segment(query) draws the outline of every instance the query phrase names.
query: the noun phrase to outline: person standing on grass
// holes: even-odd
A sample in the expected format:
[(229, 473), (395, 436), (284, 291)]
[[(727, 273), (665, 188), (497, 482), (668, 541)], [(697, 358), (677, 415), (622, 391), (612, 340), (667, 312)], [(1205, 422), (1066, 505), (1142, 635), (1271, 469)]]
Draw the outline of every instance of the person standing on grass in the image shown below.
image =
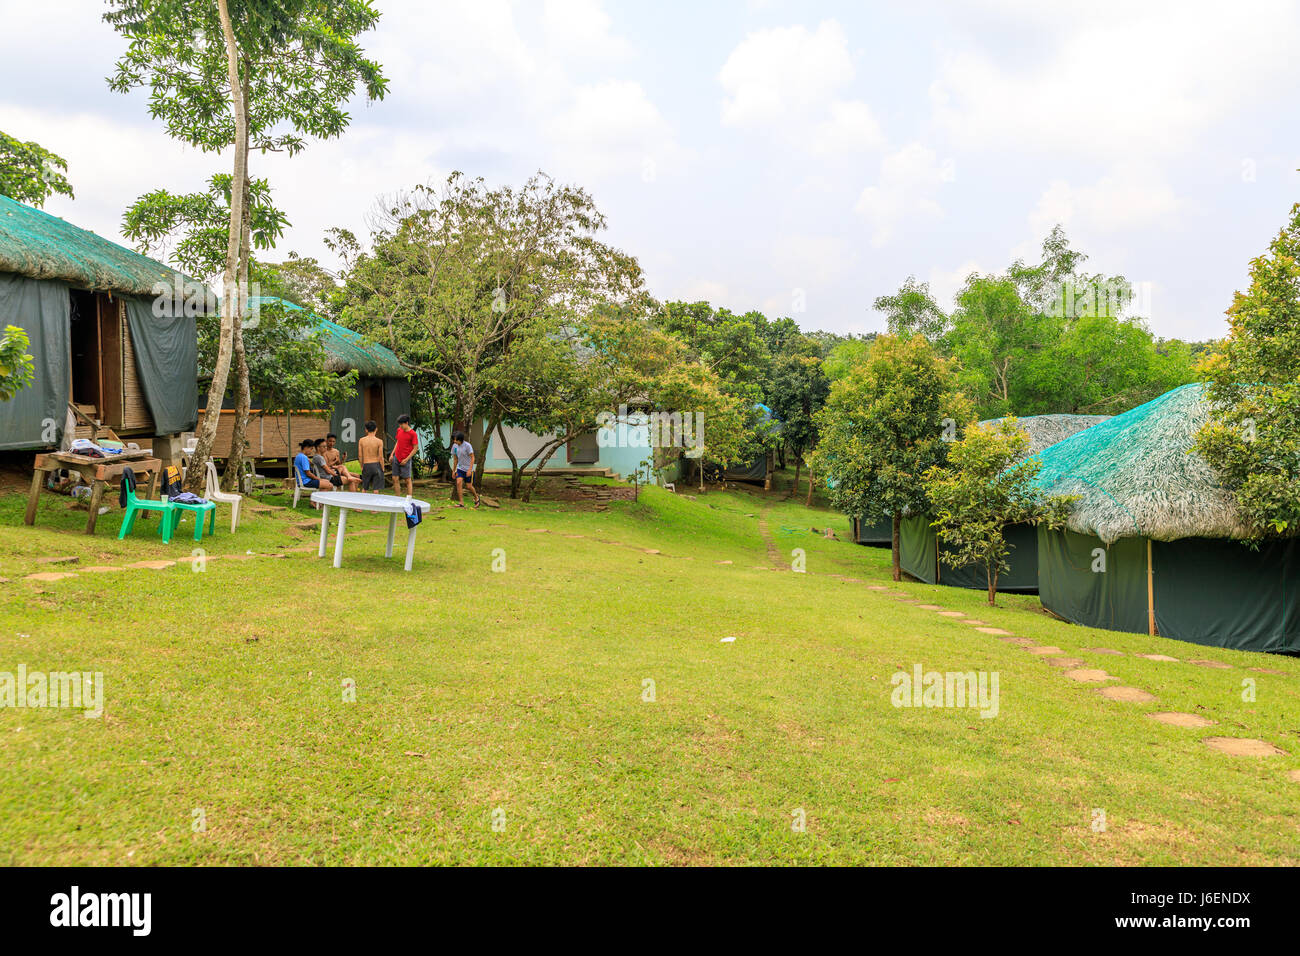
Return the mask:
[(385, 483), (383, 472), (384, 450), (382, 439), (377, 436), (377, 426), (376, 421), (370, 420), (365, 423), (366, 435), (358, 441), (358, 453), (362, 471), (362, 489), (370, 493), (382, 493)]
[(418, 446), (418, 437), (416, 431), (411, 427), (409, 415), (404, 414), (398, 417), (396, 440), (391, 460), (395, 494), (401, 495), (401, 479), (406, 478), (406, 496), (413, 496), (412, 460)]
[(475, 462), (475, 451), (463, 432), (458, 431), (453, 435), (452, 456), (455, 473), (457, 507), (464, 508), (463, 499), (463, 488), (468, 486), (474, 496), (476, 510), (480, 505), (480, 496), (474, 484)]

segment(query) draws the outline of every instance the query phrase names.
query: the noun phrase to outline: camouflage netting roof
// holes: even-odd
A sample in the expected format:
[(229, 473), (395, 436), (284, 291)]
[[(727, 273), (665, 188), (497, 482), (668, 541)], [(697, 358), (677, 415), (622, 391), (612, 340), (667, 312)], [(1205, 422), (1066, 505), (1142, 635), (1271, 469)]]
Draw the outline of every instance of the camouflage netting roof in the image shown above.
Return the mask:
[(1190, 537), (1241, 538), (1248, 533), (1230, 493), (1219, 485), (1209, 464), (1192, 450), (1195, 436), (1210, 415), (1204, 384), (1186, 385), (1051, 446), (1039, 456), (1042, 466), (1036, 485), (1054, 494), (1080, 494), (1066, 525), (1071, 531), (1098, 536), (1107, 545), (1122, 537), (1144, 536), (1164, 541)]
[(65, 281), (74, 287), (150, 297), (159, 282), (174, 288), (178, 277), (183, 284), (192, 281), (169, 267), (47, 213), (0, 195), (0, 270), (38, 279)]
[[(1017, 426), (1029, 435), (1029, 445), (1025, 457), (1036, 455), (1053, 445), (1063, 440), (1109, 419), (1110, 416), (1062, 414), (1047, 414), (1017, 418)], [(1006, 419), (992, 419), (979, 423), (985, 425), (996, 425)]]
[[(312, 314), (321, 332), (321, 343), (331, 357), (326, 364), (328, 370), (337, 372), (356, 371), (365, 377), (382, 378), (407, 378), (408, 372), (396, 355), (390, 349), (368, 340), (361, 334), (329, 320)], [(248, 308), (250, 312), (264, 305), (278, 305), (286, 309), (298, 311), (307, 311), (300, 306), (287, 300), (270, 296), (258, 296), (248, 298)]]

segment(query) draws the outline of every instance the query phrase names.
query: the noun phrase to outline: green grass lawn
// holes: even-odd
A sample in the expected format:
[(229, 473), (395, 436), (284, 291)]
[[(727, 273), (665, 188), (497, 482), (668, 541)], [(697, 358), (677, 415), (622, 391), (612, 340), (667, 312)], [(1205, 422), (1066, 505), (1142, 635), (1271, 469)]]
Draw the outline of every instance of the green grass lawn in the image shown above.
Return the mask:
[[(1113, 703), (1022, 649), (867, 586), (888, 582), (888, 551), (851, 545), (847, 519), (780, 494), (643, 490), (640, 500), (593, 511), (588, 504), (502, 502), (501, 510), (453, 510), (439, 488), (409, 575), (383, 556), (383, 534), (349, 535), (342, 570), (317, 559), (309, 506), (252, 514), (233, 538), (224, 506), (200, 572), (187, 565), (32, 582), (40, 556), (79, 555), (81, 566), (191, 556), (188, 522), (169, 546), (146, 524), (118, 543), (118, 513), (104, 515), (95, 539), (78, 534), (85, 515), (46, 495), (36, 527), (22, 525), (22, 495), (0, 496), (0, 624), (0, 669), (103, 671), (105, 716), (88, 720), (73, 710), (0, 708), (0, 864), (204, 864), (461, 863), (1300, 864), (1299, 786), (1287, 773), (1300, 768), (1300, 661), (1075, 627), (1048, 618), (1034, 598), (1005, 596), (990, 610), (979, 593), (905, 583), (897, 589), (1062, 650), (1158, 696), (1154, 704)], [(894, 708), (890, 675), (920, 663), (925, 670), (998, 672), (999, 716), (987, 720), (969, 708)], [(1264, 738), (1288, 753), (1270, 758), (1227, 757), (1201, 743), (1214, 734)], [(1203, 731), (1161, 725), (1145, 713), (1190, 710), (1218, 721)], [(773, 570), (768, 543), (783, 564), (802, 548), (807, 573)], [(354, 515), (349, 531), (385, 528), (386, 518)], [(1228, 662), (1227, 671), (1188, 665), (1188, 657)], [(1183, 659), (1171, 664), (1131, 656), (1154, 651)], [(1256, 702), (1242, 702), (1242, 679), (1256, 681)], [(1127, 653), (1106, 657), (1083, 650), (1100, 645)], [(1105, 811), (1106, 830), (1093, 830), (1094, 811)]]

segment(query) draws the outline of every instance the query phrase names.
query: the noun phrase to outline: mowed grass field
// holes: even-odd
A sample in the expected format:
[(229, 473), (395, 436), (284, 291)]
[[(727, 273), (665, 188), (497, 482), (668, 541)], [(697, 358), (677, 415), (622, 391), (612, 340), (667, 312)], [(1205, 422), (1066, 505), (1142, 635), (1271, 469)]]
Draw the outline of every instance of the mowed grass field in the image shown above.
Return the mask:
[[(585, 504), (502, 502), (501, 510), (452, 510), (440, 488), (420, 534), (413, 572), (383, 557), (383, 534), (349, 534), (342, 570), (316, 558), (310, 507), (253, 513), (233, 538), (224, 506), (203, 564), (92, 573), (77, 568), (192, 556), (187, 524), (164, 546), (150, 523), (118, 543), (118, 513), (105, 515), (93, 540), (78, 534), (85, 515), (47, 495), (35, 528), (22, 525), (22, 495), (0, 497), (0, 643), (0, 671), (102, 671), (106, 687), (102, 719), (63, 709), (0, 709), (0, 864), (1278, 864), (1300, 864), (1300, 704), (1300, 662), (1073, 627), (1045, 616), (1035, 598), (1005, 596), (990, 610), (979, 593), (888, 581), (888, 551), (849, 544), (846, 518), (776, 496), (735, 490), (693, 497), (652, 489), (598, 513)], [(992, 720), (969, 708), (895, 708), (890, 675), (919, 663), (925, 671), (997, 671), (1000, 709)], [(1158, 698), (1147, 705), (1109, 701), (1023, 649), (898, 596), (953, 609), (1081, 659)], [(1263, 738), (1287, 753), (1263, 758), (1225, 756), (1201, 742), (1216, 735)], [(1218, 722), (1205, 730), (1165, 726), (1145, 716), (1154, 711), (1191, 711)], [(353, 515), (349, 532), (386, 527), (384, 517)], [(37, 557), (78, 555), (78, 565), (37, 565)], [(36, 571), (79, 572), (56, 582), (25, 579)], [(806, 574), (788, 571), (794, 548), (805, 551)], [(1146, 661), (1136, 653), (1167, 653), (1179, 662)], [(1188, 658), (1225, 662), (1227, 670), (1188, 664)], [(1255, 681), (1255, 702), (1243, 701), (1243, 680)]]

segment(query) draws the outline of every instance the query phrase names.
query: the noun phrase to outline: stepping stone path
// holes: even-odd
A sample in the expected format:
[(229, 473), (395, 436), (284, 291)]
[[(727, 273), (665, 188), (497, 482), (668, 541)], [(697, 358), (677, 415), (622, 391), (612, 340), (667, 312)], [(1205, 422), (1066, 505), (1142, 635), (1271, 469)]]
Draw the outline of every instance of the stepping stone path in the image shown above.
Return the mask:
[[(888, 591), (892, 590), (889, 587), (881, 585), (871, 585), (867, 587), (869, 590), (878, 591)], [(730, 563), (729, 561), (724, 563)]]
[(127, 569), (117, 566), (101, 565), (82, 567), (80, 571), (88, 573), (103, 573), (120, 572)]
[(732, 565), (734, 561), (728, 560), (723, 560), (723, 561), (716, 562), (720, 565)]
[(549, 533), (549, 529), (543, 528), (536, 528), (532, 529), (527, 529), (527, 533)]
[(1084, 648), (1084, 651), (1092, 653), (1111, 655), (1122, 656), (1124, 652), (1107, 648)]
[(1083, 659), (1071, 657), (1049, 657), (1045, 659), (1045, 663), (1055, 667), (1064, 668), (1074, 668), (1079, 667), (1086, 663)]
[(141, 569), (158, 570), (174, 566), (177, 562), (170, 560), (148, 560), (138, 562), (128, 565), (128, 567)]
[(1054, 646), (1035, 646), (1026, 648), (1030, 654), (1041, 656), (1050, 656), (1063, 654), (1062, 648)]
[(67, 578), (76, 577), (76, 573), (64, 572), (40, 572), (27, 575), (24, 580), (46, 582), (55, 581)]
[(985, 621), (980, 620), (971, 618), (967, 618), (964, 623), (966, 623), (972, 626), (987, 626)]
[(1213, 725), (1215, 721), (1196, 714), (1179, 712), (1155, 712), (1147, 715), (1152, 719), (1162, 723), (1174, 726), (1189, 728), (1202, 728)]
[(1255, 672), (1287, 676), (1286, 672), (1274, 669), (1261, 667), (1249, 667), (1248, 670)]
[(1274, 756), (1285, 755), (1284, 751), (1262, 740), (1247, 738), (1221, 737), (1207, 737), (1202, 741), (1209, 747), (1220, 752), (1234, 756)]
[(1288, 779), (1296, 783), (1300, 783), (1300, 769), (1288, 771)]
[(1011, 636), (1011, 632), (1001, 628), (984, 626), (980, 626), (975, 629), (981, 633), (1003, 636)]
[(79, 557), (74, 555), (67, 556), (49, 556), (36, 559), (36, 563), (45, 565), (54, 564), (67, 564), (79, 562)]
[(1215, 661), (1200, 659), (1188, 660), (1188, 663), (1195, 665), (1209, 668), (1226, 670), (1231, 669), (1231, 665)]
[(1154, 695), (1140, 689), (1126, 686), (1099, 687), (1099, 693), (1108, 699), (1125, 702), (1144, 703), (1156, 700)]
[(1064, 673), (1067, 678), (1078, 682), (1087, 683), (1099, 683), (1116, 679), (1103, 670), (1097, 669), (1088, 669), (1078, 669), (1068, 670)]
[(963, 612), (953, 611), (941, 611), (939, 615), (952, 618), (964, 618), (965, 616)]
[(1138, 657), (1153, 661), (1170, 662), (1176, 662), (1179, 660), (1174, 657), (1162, 654), (1139, 654)]
[(931, 604), (917, 604), (916, 606), (920, 609), (934, 611), (941, 611), (942, 609), (940, 606)]

